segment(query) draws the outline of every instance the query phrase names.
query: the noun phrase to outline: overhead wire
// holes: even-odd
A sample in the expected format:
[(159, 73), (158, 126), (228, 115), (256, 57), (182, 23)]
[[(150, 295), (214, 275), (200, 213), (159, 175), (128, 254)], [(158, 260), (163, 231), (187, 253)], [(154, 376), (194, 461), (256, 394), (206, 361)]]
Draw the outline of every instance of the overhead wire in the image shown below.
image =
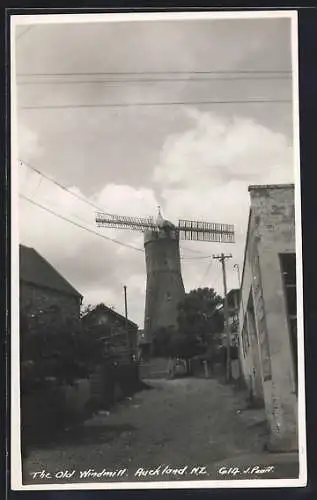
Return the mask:
[(30, 25), (28, 26), (27, 26), (25, 30), (20, 33), (20, 34), (16, 36), (16, 41), (17, 41), (21, 38), (34, 27), (34, 25)]
[(196, 250), (186, 247), (182, 246), (181, 249), (182, 250), (188, 251), (194, 253), (202, 254), (204, 252), (199, 251), (201, 250)]
[(210, 262), (209, 262), (205, 271), (202, 278), (200, 283), (201, 283), (199, 287), (201, 288), (203, 284), (203, 283), (207, 276), (210, 270), (212, 263), (212, 261), (210, 257)]
[[(250, 79), (265, 80), (279, 79), (283, 80), (288, 79), (291, 75), (291, 70), (236, 70), (232, 71), (207, 70), (203, 71), (167, 71), (111, 72), (86, 72), (42, 73), (18, 73), (17, 78), (41, 78), (43, 80), (19, 82), (19, 85), (57, 84), (122, 83), (171, 82), (184, 81), (188, 82), (193, 81), (199, 82), (203, 81), (232, 80), (246, 80)], [(291, 100), (283, 99), (278, 99), (251, 98), (238, 100), (231, 99), (223, 100), (208, 100), (179, 101), (131, 102), (106, 103), (58, 104), (23, 105), (19, 108), (25, 110), (48, 109), (113, 108), (163, 106), (228, 104), (252, 104), (265, 103), (280, 104), (291, 102)], [(113, 77), (106, 80), (97, 79), (93, 80), (65, 80), (65, 77)], [(64, 81), (47, 81), (47, 77), (54, 78), (64, 78)]]
[(235, 81), (255, 81), (290, 80), (290, 76), (282, 75), (270, 76), (265, 77), (261, 76), (230, 76), (194, 77), (191, 76), (187, 78), (183, 77), (163, 78), (124, 78), (118, 79), (113, 78), (109, 79), (85, 80), (64, 80), (59, 79), (55, 80), (41, 79), (25, 81), (18, 81), (17, 84), (21, 86), (30, 85), (78, 85), (87, 84), (91, 85), (100, 84), (116, 84), (139, 83), (157, 83), (184, 82), (189, 83), (193, 82), (196, 83), (200, 82)]
[(126, 76), (149, 75), (165, 75), (169, 74), (174, 75), (221, 75), (233, 75), (237, 74), (250, 75), (256, 74), (265, 75), (283, 75), (292, 73), (292, 69), (264, 70), (239, 70), (191, 70), (187, 71), (183, 70), (175, 70), (161, 71), (157, 70), (151, 71), (134, 71), (129, 72), (127, 71), (113, 72), (109, 71), (91, 72), (62, 72), (48, 73), (50, 72), (42, 73), (38, 72), (28, 73), (17, 73), (16, 77), (45, 77), (80, 76)]
[(104, 235), (82, 225), (74, 221), (63, 215), (58, 213), (46, 206), (39, 203), (20, 193), (19, 196), (21, 198), (49, 213), (65, 221), (74, 225), (81, 229), (91, 233), (100, 237), (107, 240), (117, 244), (143, 253), (145, 251), (142, 249), (126, 243), (121, 242), (113, 238), (108, 237)]
[[(36, 191), (41, 183), (42, 177), (48, 180), (62, 189), (70, 195), (89, 205), (100, 210), (102, 209), (96, 205), (89, 200), (68, 189), (68, 188), (51, 177), (45, 174), (38, 169), (27, 163), (21, 160), (19, 164), (24, 165), (34, 171), (40, 176), (40, 180), (36, 187)], [(61, 214), (56, 213), (53, 209), (40, 204), (21, 194), (21, 197), (32, 203), (56, 216), (82, 228), (104, 238), (119, 244), (143, 252), (145, 251), (141, 248), (138, 248), (131, 245), (126, 244), (110, 237), (106, 237), (95, 231), (89, 228), (85, 227)], [(210, 257), (208, 256), (196, 257), (187, 257), (181, 256), (181, 260), (200, 260), (205, 259)], [(81, 218), (76, 216), (79, 219), (84, 222), (88, 222)]]
[[(119, 241), (113, 238), (108, 237), (81, 224), (55, 211), (48, 207), (37, 202), (33, 200), (21, 193), (20, 192), (19, 197), (27, 201), (37, 207), (71, 224), (81, 229), (114, 243), (137, 251), (143, 253), (144, 253), (144, 249), (136, 247), (132, 245), (125, 243)], [(181, 258), (181, 260), (186, 260), (188, 259)], [(196, 259), (201, 259), (201, 257), (200, 257)]]
[(181, 259), (184, 260), (205, 260), (211, 258), (211, 256), (207, 256), (195, 257), (187, 257), (181, 256)]
[(293, 101), (289, 99), (261, 99), (227, 100), (205, 100), (181, 101), (141, 102), (143, 101), (127, 103), (108, 103), (72, 104), (24, 105), (19, 106), (19, 110), (41, 110), (74, 109), (110, 108), (155, 107), (164, 106), (162, 107), (173, 106), (186, 106), (203, 105), (248, 104), (287, 104)]
[(35, 172), (39, 175), (53, 183), (63, 190), (79, 200), (91, 206), (99, 211), (103, 212), (106, 215), (110, 215), (110, 214), (106, 212), (96, 204), (88, 199), (72, 191), (64, 185), (57, 181), (49, 175), (45, 174), (41, 171), (29, 163), (24, 161), (25, 160), (19, 160), (20, 164), (20, 166), (24, 165)]
[[(102, 234), (71, 219), (40, 203), (33, 200), (20, 192), (19, 197), (27, 201), (37, 207), (57, 217), (58, 218), (75, 226), (90, 233), (112, 242), (121, 246), (135, 250), (139, 252), (144, 253), (144, 249), (137, 247), (127, 243), (124, 243), (114, 238), (111, 238)], [(208, 258), (206, 257), (201, 257), (191, 258), (181, 257), (181, 260), (198, 260)]]
[[(83, 197), (72, 191), (64, 185), (57, 181), (52, 177), (44, 173), (29, 163), (23, 160), (19, 160), (20, 166), (24, 165), (25, 166), (36, 173), (42, 178), (44, 178), (48, 180), (72, 196), (104, 213), (106, 215), (112, 215), (105, 212), (99, 206), (92, 202), (87, 198)], [(200, 260), (210, 258), (210, 256), (190, 257), (182, 256), (180, 260)], [(203, 252), (185, 247), (181, 247), (181, 250), (183, 250), (198, 254), (202, 254)], [(41, 180), (36, 187), (36, 191), (41, 184)], [(81, 220), (84, 222), (89, 222), (84, 220), (77, 216)]]

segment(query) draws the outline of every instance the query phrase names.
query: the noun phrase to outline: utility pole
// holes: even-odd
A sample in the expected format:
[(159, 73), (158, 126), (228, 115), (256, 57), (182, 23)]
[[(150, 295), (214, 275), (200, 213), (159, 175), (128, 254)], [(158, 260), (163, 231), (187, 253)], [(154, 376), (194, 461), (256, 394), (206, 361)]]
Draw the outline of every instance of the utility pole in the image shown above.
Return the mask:
[(231, 379), (231, 357), (230, 348), (231, 348), (229, 324), (228, 306), (227, 297), (227, 289), (226, 272), (226, 268), (225, 264), (226, 260), (232, 258), (232, 254), (226, 255), (222, 253), (219, 255), (213, 255), (213, 259), (220, 260), (222, 267), (223, 280), (224, 296), (224, 312), (225, 328), (227, 349), (226, 366), (226, 379), (228, 383)]
[(128, 286), (124, 285), (124, 293), (125, 311), (125, 328), (129, 343), (130, 345), (130, 342), (128, 330), (128, 317), (127, 300), (127, 287)]

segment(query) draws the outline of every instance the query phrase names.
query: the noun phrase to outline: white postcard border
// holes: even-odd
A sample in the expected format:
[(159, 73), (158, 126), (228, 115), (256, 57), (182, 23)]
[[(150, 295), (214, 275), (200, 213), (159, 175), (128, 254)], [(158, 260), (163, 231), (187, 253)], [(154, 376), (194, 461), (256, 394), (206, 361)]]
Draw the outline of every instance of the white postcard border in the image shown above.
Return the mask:
[[(244, 488), (301, 487), (307, 484), (306, 435), (305, 384), (303, 300), (301, 210), (300, 175), (298, 59), (298, 18), (296, 10), (256, 11), (171, 12), (135, 13), (68, 14), (11, 15), (11, 83), (10, 87), (11, 97), (11, 240), (11, 437), (11, 486), (13, 490), (36, 490), (40, 491), (63, 490), (111, 490), (207, 488)], [(16, 28), (23, 26), (62, 23), (138, 22), (151, 21), (214, 20), (231, 19), (258, 19), (287, 18), (291, 20), (292, 69), (293, 87), (293, 148), (295, 184), (295, 212), (297, 291), (297, 299), (298, 321), (298, 411), (299, 461), (300, 465), (299, 478), (294, 479), (210, 480), (154, 482), (86, 483), (46, 484), (22, 485), (22, 471), (20, 427), (19, 336), (19, 222), (18, 199), (18, 145), (16, 66), (15, 56)]]

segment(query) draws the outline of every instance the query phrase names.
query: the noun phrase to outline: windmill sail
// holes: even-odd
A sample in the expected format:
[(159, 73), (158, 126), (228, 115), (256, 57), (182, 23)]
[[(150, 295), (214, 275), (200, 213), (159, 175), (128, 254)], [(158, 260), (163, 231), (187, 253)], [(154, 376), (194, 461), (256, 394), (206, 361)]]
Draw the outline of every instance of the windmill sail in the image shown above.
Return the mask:
[(127, 229), (141, 231), (156, 229), (157, 225), (154, 221), (153, 217), (143, 218), (139, 217), (123, 216), (101, 213), (103, 212), (97, 212), (95, 220), (98, 227), (102, 227), (122, 229)]
[(152, 342), (155, 334), (161, 328), (166, 328), (177, 331), (178, 325), (178, 306), (184, 298), (185, 292), (182, 276), (180, 261), (179, 240), (192, 240), (209, 242), (234, 243), (234, 226), (232, 225), (180, 219), (177, 226), (164, 218), (159, 207), (157, 218), (149, 217), (145, 218), (115, 215), (98, 212), (96, 216), (96, 222), (99, 227), (123, 229), (144, 232), (144, 246), (147, 276), (145, 306), (144, 329), (146, 340)]
[(232, 225), (189, 220), (181, 219), (178, 225), (179, 237), (183, 240), (191, 240), (211, 242), (234, 243), (234, 226)]

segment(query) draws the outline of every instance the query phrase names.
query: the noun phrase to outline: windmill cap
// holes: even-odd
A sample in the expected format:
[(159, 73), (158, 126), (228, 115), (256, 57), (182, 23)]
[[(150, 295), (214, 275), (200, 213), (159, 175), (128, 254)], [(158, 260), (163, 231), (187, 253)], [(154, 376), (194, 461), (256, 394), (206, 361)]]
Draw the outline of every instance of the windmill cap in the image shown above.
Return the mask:
[(158, 215), (156, 221), (158, 227), (175, 227), (174, 223), (173, 225), (169, 220), (163, 218), (161, 211), (161, 207), (159, 206), (158, 206)]

